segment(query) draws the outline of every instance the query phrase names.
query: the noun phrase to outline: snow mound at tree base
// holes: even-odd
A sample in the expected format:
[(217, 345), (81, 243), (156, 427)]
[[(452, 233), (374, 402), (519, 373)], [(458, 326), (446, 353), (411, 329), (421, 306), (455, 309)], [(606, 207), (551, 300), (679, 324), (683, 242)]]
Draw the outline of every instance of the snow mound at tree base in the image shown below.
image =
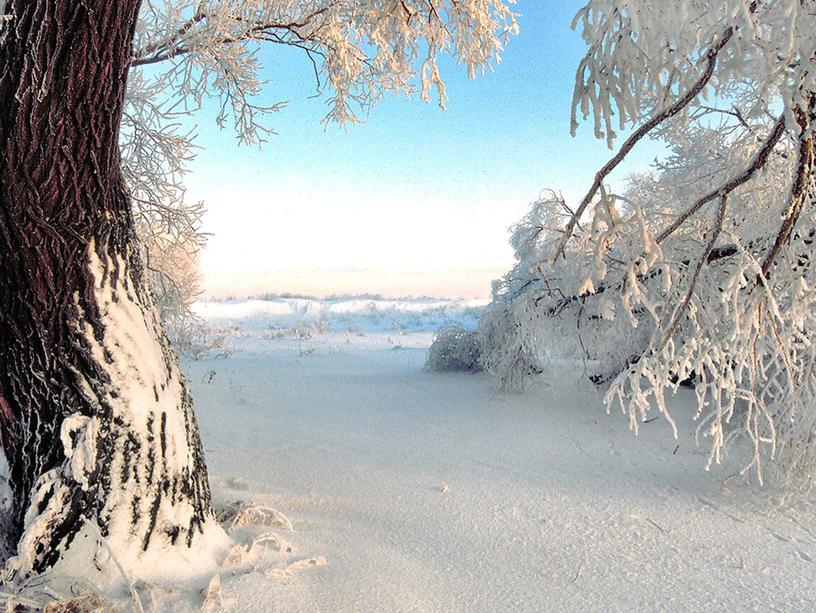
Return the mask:
[[(179, 547), (153, 550), (127, 559), (114, 557), (107, 543), (99, 537), (98, 530), (87, 526), (82, 529), (66, 553), (51, 570), (20, 585), (4, 584), (0, 590), (0, 603), (21, 611), (46, 611), (53, 613), (88, 611), (219, 611), (240, 609), (222, 584), (222, 577), (229, 577), (231, 586), (238, 577), (268, 577), (284, 585), (304, 572), (330, 564), (323, 555), (304, 556), (285, 534), (294, 531), (292, 522), (276, 509), (235, 500), (217, 511), (219, 523), (212, 522), (190, 549)], [(292, 597), (291, 602), (300, 602), (300, 597)]]
[[(11, 600), (15, 599), (25, 606), (38, 601), (42, 608), (49, 605), (56, 611), (76, 597), (82, 597), (91, 603), (98, 597), (108, 599), (123, 611), (157, 610), (155, 604), (169, 595), (198, 590), (220, 569), (232, 541), (218, 524), (213, 521), (206, 524), (203, 533), (195, 537), (191, 548), (181, 546), (149, 548), (147, 552), (117, 549), (111, 544), (117, 540), (102, 538), (97, 527), (87, 524), (81, 529), (59, 561), (47, 573), (27, 579), (18, 585), (11, 584), (4, 586)], [(92, 607), (78, 610), (97, 610)]]

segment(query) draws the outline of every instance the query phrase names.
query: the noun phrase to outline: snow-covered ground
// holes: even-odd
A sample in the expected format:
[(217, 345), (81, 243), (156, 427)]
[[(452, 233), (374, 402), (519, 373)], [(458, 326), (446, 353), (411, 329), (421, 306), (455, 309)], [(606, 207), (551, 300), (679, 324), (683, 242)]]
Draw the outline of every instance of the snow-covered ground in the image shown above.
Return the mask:
[[(556, 365), (539, 387), (518, 397), (495, 394), (486, 375), (426, 373), (422, 367), (433, 329), (454, 320), (473, 326), (481, 304), (461, 301), (351, 299), (288, 299), (200, 304), (198, 311), (214, 324), (231, 331), (231, 356), (184, 362), (193, 391), (217, 505), (240, 499), (274, 507), (292, 519), (294, 531), (277, 531), (292, 545), (292, 551), (227, 566), (220, 573), (225, 607), (233, 611), (422, 611), (669, 610), (816, 610), (816, 523), (812, 508), (771, 506), (733, 475), (738, 467), (736, 459), (705, 473), (705, 450), (694, 446), (690, 416), (679, 420), (685, 431), (677, 441), (661, 418), (643, 425), (636, 439), (621, 414), (605, 414), (596, 390), (576, 381), (576, 365)], [(677, 413), (691, 404), (685, 390), (677, 400)]]

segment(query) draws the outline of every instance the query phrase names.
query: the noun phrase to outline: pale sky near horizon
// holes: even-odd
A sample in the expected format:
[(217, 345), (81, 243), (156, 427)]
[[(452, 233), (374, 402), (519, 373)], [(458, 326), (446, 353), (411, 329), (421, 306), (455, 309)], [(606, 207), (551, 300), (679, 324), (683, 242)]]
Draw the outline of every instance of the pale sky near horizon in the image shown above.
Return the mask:
[[(415, 99), (390, 98), (374, 108), (364, 125), (322, 128), (326, 98), (315, 99), (309, 59), (289, 49), (273, 48), (264, 51), (266, 75), (274, 81), (266, 93), (268, 101), (290, 100), (290, 104), (273, 118), (277, 134), (260, 149), (237, 145), (230, 129), (218, 130), (205, 109), (200, 120), (198, 144), (203, 147), (187, 179), (189, 197), (204, 200), (208, 208), (203, 229), (213, 234), (201, 258), (204, 287), (209, 296), (247, 296), (270, 292), (293, 292), (313, 294), (362, 293), (472, 297), (489, 296), (490, 282), (513, 264), (507, 230), (545, 187), (561, 190), (569, 202), (578, 201), (595, 173), (611, 154), (604, 142), (594, 139), (590, 123), (582, 124), (575, 139), (569, 136), (569, 117), (575, 70), (586, 48), (578, 33), (569, 28), (580, 1), (518, 1), (520, 32), (509, 44), (494, 72), (470, 81), (463, 68), (447, 61), (442, 69), (449, 96), (447, 111)], [(646, 169), (661, 148), (645, 142), (615, 174), (617, 182), (633, 171)]]

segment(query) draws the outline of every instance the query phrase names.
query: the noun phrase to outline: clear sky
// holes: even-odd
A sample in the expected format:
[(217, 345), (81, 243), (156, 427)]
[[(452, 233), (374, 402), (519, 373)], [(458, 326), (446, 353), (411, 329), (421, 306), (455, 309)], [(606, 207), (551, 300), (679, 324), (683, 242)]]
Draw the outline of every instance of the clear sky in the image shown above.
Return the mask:
[[(264, 51), (269, 101), (289, 100), (289, 106), (274, 117), (277, 134), (261, 149), (237, 145), (230, 129), (218, 130), (205, 109), (200, 122), (198, 143), (203, 148), (187, 181), (190, 198), (203, 199), (208, 207), (204, 230), (213, 234), (201, 260), (205, 289), (209, 295), (250, 295), (267, 292), (422, 294), (469, 297), (488, 296), (491, 279), (500, 276), (513, 262), (506, 229), (522, 216), (543, 187), (561, 190), (569, 202), (579, 200), (595, 173), (611, 154), (603, 141), (594, 140), (591, 124), (582, 125), (575, 139), (569, 136), (569, 117), (575, 70), (586, 48), (579, 34), (569, 28), (580, 1), (520, 0), (517, 4), (521, 32), (509, 44), (494, 72), (470, 81), (463, 68), (449, 61), (442, 66), (449, 96), (447, 111), (417, 99), (390, 98), (374, 108), (364, 125), (322, 128), (321, 119), (326, 112), (325, 99), (315, 99), (309, 59), (293, 50), (275, 47)], [(660, 150), (654, 143), (645, 143), (615, 175), (618, 181), (634, 170), (646, 169)]]

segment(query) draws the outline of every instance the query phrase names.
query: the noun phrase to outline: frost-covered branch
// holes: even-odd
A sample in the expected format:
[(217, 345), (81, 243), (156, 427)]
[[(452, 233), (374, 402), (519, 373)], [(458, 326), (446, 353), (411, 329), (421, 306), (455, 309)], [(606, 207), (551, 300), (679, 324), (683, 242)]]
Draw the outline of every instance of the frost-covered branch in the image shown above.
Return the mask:
[(810, 184), (814, 176), (814, 140), (811, 118), (815, 116), (816, 96), (812, 95), (807, 112), (797, 111), (797, 118), (800, 129), (798, 138), (799, 144), (797, 152), (795, 176), (791, 190), (790, 203), (783, 215), (784, 220), (774, 240), (774, 244), (762, 263), (762, 275), (767, 277), (773, 264), (785, 245), (790, 239), (792, 233), (808, 200), (808, 192), (812, 188)]
[[(596, 173), (593, 183), (567, 224), (562, 237), (556, 246), (553, 259), (564, 255), (564, 247), (571, 236), (575, 226), (609, 175), (626, 157), (634, 147), (656, 127), (685, 109), (702, 91), (710, 80), (714, 72), (718, 54), (733, 36), (734, 30), (730, 25), (704, 56), (704, 69), (702, 73), (685, 94), (672, 104), (655, 114), (640, 126), (629, 136), (616, 154)], [(575, 109), (585, 94), (588, 86), (577, 80), (573, 104), (573, 135), (576, 129)], [(579, 80), (587, 61), (586, 57), (579, 68)], [(610, 147), (615, 134), (608, 129)]]
[(742, 171), (726, 182), (697, 199), (694, 203), (678, 215), (675, 220), (655, 237), (655, 242), (659, 244), (672, 234), (705, 205), (713, 200), (726, 196), (734, 190), (751, 179), (766, 163), (770, 154), (780, 139), (785, 130), (785, 118), (783, 114), (775, 123), (773, 129), (763, 145), (748, 165)]
[[(264, 44), (282, 44), (303, 50), (316, 67), (319, 81), (331, 93), (326, 121), (355, 122), (387, 93), (414, 93), (414, 79), (419, 77), (421, 96), (427, 100), (435, 87), (440, 104), (444, 104), (445, 92), (437, 61), (442, 54), (450, 54), (465, 66), (472, 77), (499, 60), (504, 44), (517, 29), (515, 16), (501, 0), (480, 0), (472, 2), (412, 0), (368, 0), (364, 3), (353, 0), (205, 0), (194, 3), (179, 1), (145, 3), (132, 62), (135, 69), (148, 66), (161, 72), (176, 92), (199, 102), (205, 94), (236, 98), (240, 103), (224, 109), (221, 122), (231, 116), (240, 140), (254, 143), (262, 133), (264, 111), (250, 112), (245, 106), (263, 91), (257, 50)], [(277, 110), (275, 104), (266, 107), (267, 111)]]

